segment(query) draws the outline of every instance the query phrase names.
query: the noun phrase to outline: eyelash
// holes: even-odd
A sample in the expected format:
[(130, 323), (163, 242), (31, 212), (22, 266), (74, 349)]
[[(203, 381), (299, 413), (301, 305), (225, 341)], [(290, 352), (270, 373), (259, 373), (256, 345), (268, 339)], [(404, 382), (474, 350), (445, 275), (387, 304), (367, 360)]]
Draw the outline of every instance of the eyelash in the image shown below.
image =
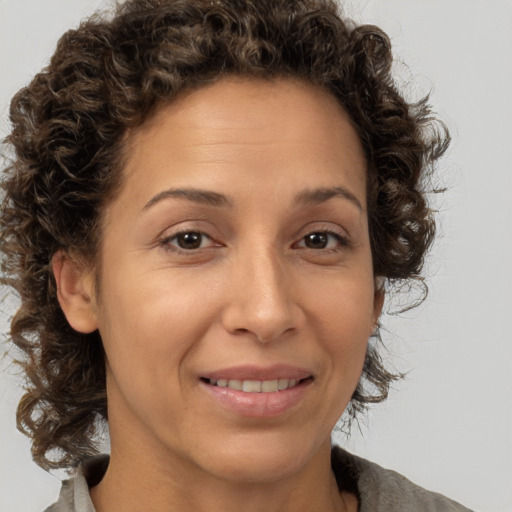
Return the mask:
[(322, 248), (318, 249), (305, 247), (307, 249), (314, 251), (330, 252), (337, 251), (341, 248), (346, 248), (350, 246), (350, 243), (348, 238), (335, 231), (327, 229), (322, 229), (309, 232), (300, 239), (300, 241), (295, 244), (304, 242), (309, 237), (313, 235), (326, 235), (333, 238), (337, 241), (339, 245), (333, 248)]
[[(210, 247), (201, 247), (190, 249), (184, 249), (184, 248), (172, 245), (172, 241), (176, 240), (180, 236), (190, 234), (199, 235), (201, 238), (201, 244), (203, 243), (205, 238), (213, 242), (213, 239), (204, 232), (188, 229), (184, 229), (164, 238), (159, 241), (159, 245), (163, 247), (167, 251), (185, 254), (192, 254)], [(319, 229), (307, 233), (301, 237), (299, 241), (294, 243), (293, 246), (294, 247), (301, 243), (305, 243), (307, 237), (314, 235), (326, 235), (335, 239), (338, 244), (338, 247), (322, 248), (317, 248), (303, 247), (306, 249), (316, 252), (335, 252), (341, 249), (350, 247), (350, 242), (348, 238), (335, 231), (327, 229)], [(219, 247), (221, 244), (217, 244)]]
[(201, 231), (189, 229), (184, 229), (164, 238), (159, 241), (159, 245), (163, 247), (167, 251), (171, 251), (186, 254), (191, 254), (205, 248), (204, 247), (200, 247), (196, 249), (186, 249), (176, 246), (171, 245), (172, 241), (183, 235), (192, 234), (198, 235), (202, 238), (201, 243), (203, 242), (204, 238), (214, 241), (211, 237)]

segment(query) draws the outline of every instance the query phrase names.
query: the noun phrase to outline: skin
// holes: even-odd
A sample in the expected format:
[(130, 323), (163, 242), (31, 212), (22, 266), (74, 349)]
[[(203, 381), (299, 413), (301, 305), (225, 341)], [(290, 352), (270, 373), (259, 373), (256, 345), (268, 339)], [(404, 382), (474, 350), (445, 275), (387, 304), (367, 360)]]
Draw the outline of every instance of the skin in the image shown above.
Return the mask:
[[(193, 511), (337, 511), (358, 509), (355, 496), (339, 492), (330, 468), (330, 432), (351, 398), (361, 373), (368, 339), (375, 327), (383, 301), (374, 284), (366, 205), (366, 163), (359, 138), (336, 98), (319, 88), (291, 80), (224, 79), (160, 108), (153, 118), (129, 136), (123, 184), (119, 195), (107, 206), (104, 217), (99, 291), (94, 289), (95, 276), (61, 253), (53, 261), (61, 305), (72, 327), (85, 333), (99, 328), (106, 350), (111, 462), (104, 479), (91, 493), (97, 512), (186, 510)], [(303, 368), (311, 375), (298, 402), (281, 413), (267, 418), (264, 409), (250, 417), (224, 407), (206, 391), (201, 375), (240, 364), (266, 368), (277, 363)], [(170, 189), (209, 191), (224, 195), (227, 201), (215, 205), (197, 201), (197, 194), (169, 194)], [(199, 232), (200, 247), (190, 249), (176, 233)]]

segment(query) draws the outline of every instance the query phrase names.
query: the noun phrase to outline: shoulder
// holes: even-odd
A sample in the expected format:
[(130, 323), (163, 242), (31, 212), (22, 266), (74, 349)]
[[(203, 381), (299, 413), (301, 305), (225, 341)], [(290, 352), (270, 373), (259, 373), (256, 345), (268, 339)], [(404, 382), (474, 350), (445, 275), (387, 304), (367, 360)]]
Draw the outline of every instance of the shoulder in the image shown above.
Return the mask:
[(44, 512), (95, 512), (89, 493), (89, 488), (97, 484), (102, 478), (108, 465), (109, 459), (108, 455), (100, 455), (88, 459), (77, 469), (75, 474), (71, 479), (63, 481), (60, 493), (57, 502), (47, 508)]
[(413, 483), (397, 472), (383, 468), (376, 464), (348, 453), (339, 447), (334, 447), (332, 454), (332, 464), (335, 475), (340, 479), (350, 478), (355, 483), (356, 491), (359, 495), (360, 503), (360, 512), (408, 512), (412, 510), (419, 512), (472, 512), (468, 508), (440, 494), (429, 491)]

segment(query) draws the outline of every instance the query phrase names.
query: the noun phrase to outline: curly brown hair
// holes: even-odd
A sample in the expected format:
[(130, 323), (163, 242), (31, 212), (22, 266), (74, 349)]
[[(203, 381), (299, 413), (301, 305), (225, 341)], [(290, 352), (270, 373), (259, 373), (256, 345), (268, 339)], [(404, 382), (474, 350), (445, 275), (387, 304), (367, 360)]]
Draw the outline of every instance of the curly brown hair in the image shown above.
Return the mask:
[[(426, 199), (425, 182), (450, 139), (443, 125), (433, 117), (425, 99), (411, 105), (398, 90), (391, 74), (392, 56), (388, 37), (376, 26), (358, 26), (343, 17), (333, 0), (128, 0), (117, 7), (112, 16), (96, 15), (62, 36), (49, 65), (12, 99), (10, 114), (12, 130), (4, 143), (12, 156), (4, 170), (3, 189), (5, 194), (0, 221), (3, 282), (15, 289), (21, 304), (11, 323), (11, 340), (23, 353), (22, 363), (27, 379), (27, 388), (18, 408), (18, 428), (32, 438), (33, 459), (45, 469), (68, 466), (96, 450), (94, 436), (98, 418), (107, 420), (104, 355), (99, 333), (81, 334), (72, 330), (59, 306), (51, 266), (52, 256), (59, 250), (74, 253), (94, 267), (101, 237), (100, 222), (103, 208), (116, 195), (122, 176), (123, 145), (127, 131), (143, 124), (161, 103), (173, 101), (181, 93), (233, 74), (268, 79), (291, 77), (321, 86), (335, 96), (350, 116), (364, 147), (368, 164), (368, 203), (370, 236), (375, 276), (383, 276), (390, 284), (421, 278), (422, 261), (434, 235), (434, 223)], [(385, 400), (390, 383), (397, 377), (385, 369), (375, 344), (369, 344), (364, 370), (348, 410), (353, 416), (369, 403)]]

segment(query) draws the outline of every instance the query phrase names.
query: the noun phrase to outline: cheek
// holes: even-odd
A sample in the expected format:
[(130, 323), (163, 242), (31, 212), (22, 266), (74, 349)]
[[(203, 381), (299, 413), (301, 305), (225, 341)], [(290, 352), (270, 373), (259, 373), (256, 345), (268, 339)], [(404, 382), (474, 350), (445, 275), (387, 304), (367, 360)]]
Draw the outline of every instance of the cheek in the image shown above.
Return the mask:
[(336, 274), (329, 276), (321, 282), (316, 282), (317, 286), (313, 287), (309, 283), (305, 283), (302, 295), (308, 296), (308, 307), (316, 319), (323, 324), (330, 337), (337, 335), (344, 337), (350, 332), (357, 340), (362, 336), (367, 339), (372, 332), (375, 319), (374, 284), (371, 272), (366, 272), (361, 275), (351, 275), (348, 271), (346, 275), (337, 276)]
[(324, 288), (322, 292), (311, 295), (310, 302), (311, 306), (310, 313), (311, 322), (323, 343), (325, 351), (329, 354), (332, 366), (336, 368), (333, 379), (341, 378), (348, 379), (357, 384), (365, 358), (368, 340), (374, 328), (374, 291), (373, 284), (370, 278), (353, 283), (331, 281), (330, 286)]
[[(112, 273), (103, 288), (102, 306), (99, 318), (100, 330), (110, 368), (117, 381), (125, 381), (128, 386), (132, 380), (142, 387), (174, 383), (179, 376), (182, 362), (193, 349), (211, 323), (215, 315), (213, 302), (208, 299), (210, 292), (197, 284), (167, 279), (164, 272), (152, 278), (150, 273), (146, 273), (146, 278), (118, 279)], [(116, 276), (130, 275), (121, 271)]]

